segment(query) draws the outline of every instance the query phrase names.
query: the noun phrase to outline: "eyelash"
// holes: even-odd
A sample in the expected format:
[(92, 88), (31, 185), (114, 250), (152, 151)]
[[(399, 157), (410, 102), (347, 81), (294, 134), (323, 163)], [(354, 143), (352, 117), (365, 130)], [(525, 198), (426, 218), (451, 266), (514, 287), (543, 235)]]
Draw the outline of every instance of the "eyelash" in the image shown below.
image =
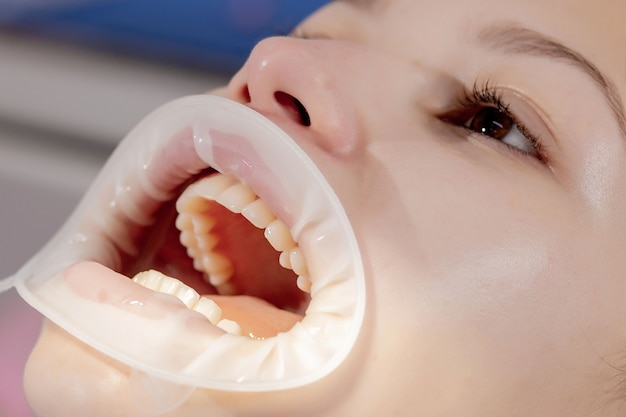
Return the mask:
[(502, 144), (512, 151), (526, 157), (531, 157), (544, 162), (544, 153), (543, 146), (537, 135), (533, 134), (527, 127), (510, 109), (503, 96), (502, 91), (495, 86), (489, 81), (482, 84), (475, 83), (470, 90), (465, 89), (463, 95), (459, 100), (458, 109), (448, 113), (442, 119), (461, 127), (473, 133), (481, 134), (494, 140), (498, 139), (476, 131), (471, 129), (469, 126), (479, 112), (487, 107), (491, 107), (495, 109), (511, 120), (513, 126), (517, 128), (522, 135), (530, 142), (536, 154), (535, 156), (519, 148), (504, 142)]

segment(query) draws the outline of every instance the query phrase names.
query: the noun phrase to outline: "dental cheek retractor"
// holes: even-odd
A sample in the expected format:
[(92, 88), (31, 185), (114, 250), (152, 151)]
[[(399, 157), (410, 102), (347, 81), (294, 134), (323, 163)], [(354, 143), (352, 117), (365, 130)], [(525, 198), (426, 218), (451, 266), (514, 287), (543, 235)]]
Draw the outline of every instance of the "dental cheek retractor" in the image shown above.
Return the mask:
[[(170, 387), (168, 391), (183, 398), (196, 387), (234, 391), (267, 391), (288, 389), (317, 381), (338, 367), (353, 347), (363, 320), (365, 300), (364, 273), (355, 237), (339, 200), (309, 157), (278, 127), (258, 113), (242, 105), (214, 96), (191, 96), (174, 101), (153, 112), (137, 126), (119, 146), (79, 206), (56, 236), (14, 276), (0, 282), (0, 290), (14, 286), (29, 304), (79, 340), (132, 368), (137, 378)], [(262, 322), (265, 314), (291, 315), (290, 327), (262, 337), (246, 334), (244, 323), (222, 317), (220, 303), (238, 295), (269, 298), (298, 298), (280, 309), (266, 302), (255, 318)], [(296, 290), (274, 291), (285, 284), (271, 271), (259, 279), (255, 271), (266, 267), (247, 263), (256, 253), (238, 253), (238, 236), (228, 236), (229, 227), (223, 225), (232, 218), (238, 234), (251, 224), (262, 232), (276, 252), (274, 263), (292, 274)], [(204, 278), (206, 289), (198, 290), (182, 276), (167, 277), (160, 272), (182, 272), (174, 257), (168, 261), (164, 255), (171, 223), (178, 227), (182, 244), (193, 261), (193, 273)], [(164, 268), (168, 271), (139, 273), (133, 281), (130, 272)]]

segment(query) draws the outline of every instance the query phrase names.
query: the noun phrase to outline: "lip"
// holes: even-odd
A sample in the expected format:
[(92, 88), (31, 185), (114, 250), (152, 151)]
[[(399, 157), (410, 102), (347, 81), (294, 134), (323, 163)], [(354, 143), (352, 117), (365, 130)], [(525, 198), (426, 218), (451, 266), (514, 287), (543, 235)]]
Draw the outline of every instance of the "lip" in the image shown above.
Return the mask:
[[(177, 100), (158, 109), (141, 122), (120, 145), (71, 217), (53, 239), (11, 279), (23, 298), (52, 321), (90, 346), (146, 374), (178, 384), (232, 391), (266, 391), (292, 388), (319, 380), (339, 366), (354, 345), (362, 323), (365, 303), (365, 282), (358, 246), (345, 212), (334, 193), (314, 164), (289, 136), (273, 123), (248, 107), (215, 96), (192, 96)], [(311, 299), (305, 317), (288, 332), (260, 341), (225, 333), (172, 297), (157, 293), (133, 283), (122, 274), (105, 273), (105, 269), (118, 270), (142, 251), (137, 236), (154, 225), (159, 208), (177, 196), (181, 186), (208, 168), (219, 171), (249, 185), (255, 192), (288, 227), (305, 254), (312, 280)]]

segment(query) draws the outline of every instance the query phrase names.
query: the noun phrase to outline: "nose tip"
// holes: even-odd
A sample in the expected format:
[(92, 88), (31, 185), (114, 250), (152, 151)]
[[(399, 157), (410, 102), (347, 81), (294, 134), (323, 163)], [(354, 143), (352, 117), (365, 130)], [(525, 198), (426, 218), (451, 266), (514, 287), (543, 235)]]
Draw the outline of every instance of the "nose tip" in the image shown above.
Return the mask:
[(307, 136), (312, 138), (318, 146), (333, 154), (343, 155), (352, 152), (358, 146), (357, 121), (355, 112), (350, 100), (354, 100), (342, 79), (342, 74), (337, 71), (335, 47), (331, 41), (323, 41), (286, 38), (270, 38), (259, 43), (253, 50), (244, 66), (233, 78), (229, 84), (228, 91), (230, 98), (247, 105), (271, 118), (279, 124), (285, 123), (297, 128), (307, 130)]

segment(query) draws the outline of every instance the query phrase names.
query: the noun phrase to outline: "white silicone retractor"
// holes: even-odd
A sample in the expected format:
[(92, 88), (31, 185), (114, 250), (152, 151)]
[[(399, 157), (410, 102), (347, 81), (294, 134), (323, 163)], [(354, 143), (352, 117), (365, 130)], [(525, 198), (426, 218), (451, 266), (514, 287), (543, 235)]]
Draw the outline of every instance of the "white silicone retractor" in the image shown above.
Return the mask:
[[(191, 96), (169, 103), (152, 113), (135, 128), (118, 148), (76, 210), (56, 236), (14, 276), (0, 283), (0, 288), (14, 286), (25, 300), (49, 319), (86, 344), (128, 365), (141, 375), (184, 386), (237, 391), (266, 391), (292, 388), (319, 380), (332, 371), (343, 361), (353, 347), (362, 323), (365, 301), (364, 273), (356, 240), (347, 217), (334, 192), (311, 160), (288, 135), (263, 116), (245, 106), (214, 96)], [(226, 331), (183, 303), (180, 298), (147, 288), (120, 274), (112, 274), (110, 270), (123, 272), (125, 264), (145, 253), (146, 239), (136, 239), (146, 231), (157, 226), (160, 207), (177, 199), (183, 185), (210, 169), (218, 171), (234, 182), (247, 186), (288, 229), (300, 252), (293, 252), (306, 259), (307, 276), (304, 285), (311, 295), (303, 318), (288, 331), (260, 340)]]

